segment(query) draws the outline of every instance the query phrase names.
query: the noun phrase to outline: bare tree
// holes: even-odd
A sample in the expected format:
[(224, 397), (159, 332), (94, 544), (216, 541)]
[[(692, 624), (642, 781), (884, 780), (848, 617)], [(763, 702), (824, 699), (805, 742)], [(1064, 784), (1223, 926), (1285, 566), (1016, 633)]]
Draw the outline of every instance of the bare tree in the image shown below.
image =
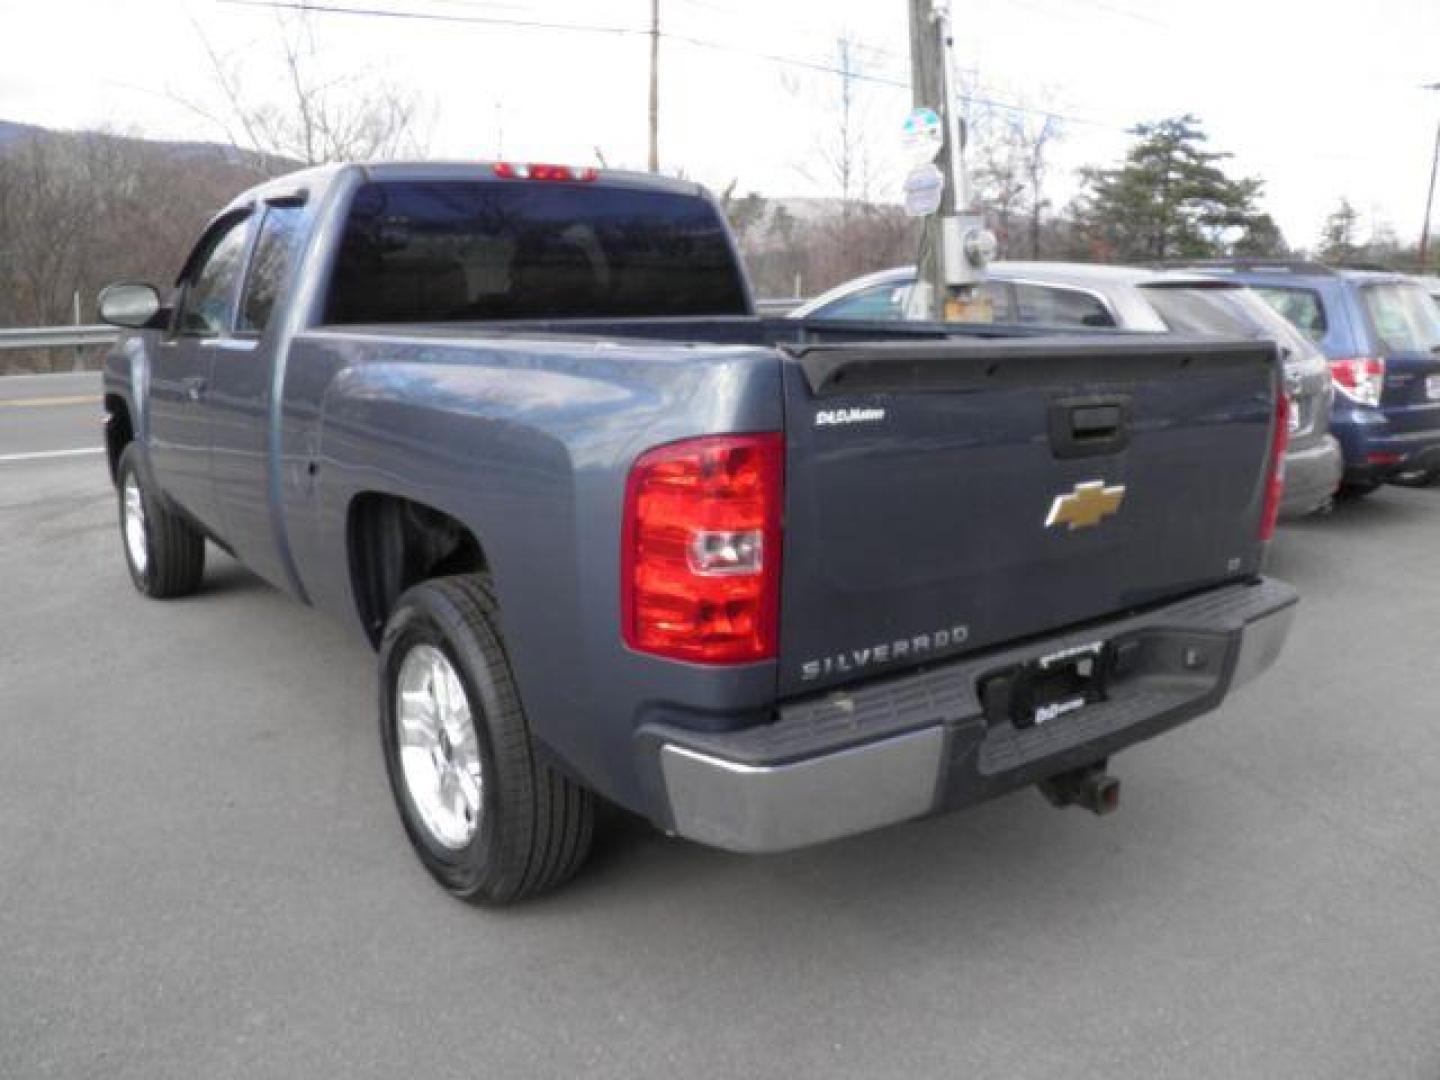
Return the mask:
[[(862, 93), (860, 82), (864, 75), (864, 67), (859, 54), (863, 47), (851, 34), (843, 33), (836, 39), (836, 58), (833, 93), (829, 89), (816, 104), (833, 115), (831, 121), (812, 142), (805, 157), (794, 165), (797, 173), (811, 183), (834, 191), (841, 201), (843, 218), (848, 221), (852, 212), (872, 198), (873, 176), (871, 152), (871, 109), (868, 97)], [(799, 96), (802, 88), (798, 79), (785, 74), (781, 83), (792, 96)]]
[(971, 156), (975, 162), (974, 177), (979, 201), (991, 213), (1004, 253), (1013, 257), (1023, 251), (1031, 258), (1040, 257), (1046, 216), (1052, 206), (1046, 191), (1052, 150), (1063, 134), (1060, 119), (1044, 107), (984, 105), (973, 108)]
[(1045, 193), (1045, 185), (1049, 170), (1048, 155), (1053, 143), (1062, 137), (1061, 123), (1054, 114), (1046, 112), (1023, 117), (1017, 124), (1016, 140), (1028, 185), (1026, 197), (1028, 204), (1028, 226), (1029, 254), (1032, 259), (1040, 257), (1043, 219), (1051, 204)]
[(308, 11), (276, 13), (276, 51), (271, 92), (262, 91), (252, 76), (254, 57), (225, 54), (217, 49), (197, 22), (193, 24), (208, 63), (218, 102), (200, 102), (189, 96), (171, 95), (217, 128), (232, 146), (253, 153), (256, 167), (267, 175), (290, 170), (297, 163), (309, 165), (346, 160), (369, 160), (422, 155), (427, 141), (420, 130), (420, 102), (416, 95), (390, 82), (365, 77), (327, 65)]
[[(76, 294), (81, 298), (82, 318), (93, 319), (93, 299), (102, 285), (123, 278), (150, 280), (162, 284), (171, 278), (208, 217), (252, 177), (220, 153), (189, 146), (150, 142), (106, 132), (62, 133), (39, 130), (8, 143), (0, 157), (0, 325), (53, 325), (71, 322)], [(4, 369), (41, 370), (70, 365), (75, 357), (56, 351), (24, 355), (9, 352), (0, 357)]]
[(989, 123), (972, 125), (971, 153), (973, 189), (978, 202), (988, 213), (1002, 253), (1013, 253), (1016, 224), (1023, 212), (1026, 183), (1024, 165), (1007, 123), (1000, 128), (998, 135), (995, 126)]

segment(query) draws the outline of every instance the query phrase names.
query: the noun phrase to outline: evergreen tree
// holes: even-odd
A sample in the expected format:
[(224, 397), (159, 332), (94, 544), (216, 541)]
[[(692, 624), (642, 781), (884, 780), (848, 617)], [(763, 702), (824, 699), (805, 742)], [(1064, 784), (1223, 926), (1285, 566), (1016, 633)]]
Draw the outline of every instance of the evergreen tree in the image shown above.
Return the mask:
[(1074, 207), (1076, 229), (1093, 257), (1122, 261), (1153, 261), (1215, 257), (1234, 253), (1256, 255), (1282, 253), (1284, 240), (1273, 219), (1256, 206), (1264, 183), (1256, 178), (1230, 179), (1220, 165), (1232, 155), (1205, 149), (1207, 138), (1197, 117), (1188, 115), (1139, 125), (1132, 130), (1135, 140), (1121, 165), (1113, 169), (1091, 168), (1082, 171), (1083, 190)]
[(1326, 219), (1322, 232), (1320, 255), (1326, 262), (1343, 263), (1354, 260), (1360, 250), (1356, 240), (1359, 214), (1346, 197), (1342, 197), (1338, 206)]

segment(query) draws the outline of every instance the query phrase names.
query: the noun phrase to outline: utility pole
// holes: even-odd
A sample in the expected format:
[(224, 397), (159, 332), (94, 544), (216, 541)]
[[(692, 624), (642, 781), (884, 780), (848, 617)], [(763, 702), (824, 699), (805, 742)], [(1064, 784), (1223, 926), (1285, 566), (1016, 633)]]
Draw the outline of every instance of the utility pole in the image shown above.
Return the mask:
[(841, 86), (841, 121), (837, 163), (842, 192), (842, 221), (848, 227), (851, 214), (852, 194), (852, 173), (854, 165), (854, 144), (852, 127), (853, 83), (855, 72), (852, 65), (851, 40), (845, 35), (837, 40)]
[(660, 0), (651, 0), (650, 60), (649, 107), (649, 149), (648, 166), (651, 173), (659, 172), (658, 135), (659, 95), (659, 81), (658, 77), (660, 30)]
[(982, 218), (973, 208), (964, 154), (965, 135), (953, 82), (952, 39), (947, 0), (907, 0), (909, 7), (913, 103), (916, 109), (936, 109), (943, 123), (944, 140), (935, 163), (945, 178), (938, 210), (924, 219), (919, 253), (917, 291), (925, 297), (927, 318), (948, 320), (989, 321), (988, 306), (978, 295), (976, 287), (984, 278), (984, 266), (993, 255), (995, 238), (984, 230)]
[[(1436, 186), (1437, 170), (1440, 166), (1440, 123), (1437, 123), (1435, 143), (1432, 153), (1432, 164), (1423, 224), (1418, 249), (1419, 268), (1422, 273), (1427, 269), (1426, 264), (1430, 231), (1432, 210)], [(1440, 83), (1432, 83), (1423, 88), (1430, 90), (1440, 90)]]

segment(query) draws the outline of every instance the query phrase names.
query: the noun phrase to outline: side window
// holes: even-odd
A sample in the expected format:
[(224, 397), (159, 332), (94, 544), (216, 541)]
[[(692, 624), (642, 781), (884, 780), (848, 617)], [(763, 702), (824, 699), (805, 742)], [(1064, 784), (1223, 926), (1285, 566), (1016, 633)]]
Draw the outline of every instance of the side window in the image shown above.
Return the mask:
[(1074, 289), (1015, 283), (1018, 323), (1051, 326), (1113, 327), (1117, 324), (1103, 302), (1092, 294)]
[(1016, 316), (1011, 302), (1010, 289), (1006, 283), (990, 279), (979, 285), (978, 291), (992, 302), (993, 321), (1002, 324), (1012, 324), (1016, 322)]
[(271, 206), (265, 212), (251, 262), (240, 309), (237, 331), (257, 333), (264, 332), (298, 250), (301, 234), (303, 206)]
[(908, 288), (902, 284), (892, 282), (869, 287), (835, 301), (816, 312), (814, 317), (824, 319), (858, 321), (891, 321), (904, 319), (904, 302)]
[(245, 226), (248, 218), (238, 217), (213, 234), (206, 243), (208, 250), (197, 260), (193, 260), (185, 279), (182, 300), (176, 323), (178, 333), (191, 336), (212, 337), (225, 332), (241, 273), (247, 232)]
[(1253, 288), (1267, 303), (1313, 341), (1319, 342), (1327, 335), (1328, 327), (1324, 306), (1318, 293), (1310, 290), (1284, 287), (1258, 285)]
[(1244, 293), (1242, 288), (1222, 286), (1141, 285), (1141, 293), (1171, 332), (1251, 337), (1262, 329), (1253, 315), (1243, 309), (1238, 298)]

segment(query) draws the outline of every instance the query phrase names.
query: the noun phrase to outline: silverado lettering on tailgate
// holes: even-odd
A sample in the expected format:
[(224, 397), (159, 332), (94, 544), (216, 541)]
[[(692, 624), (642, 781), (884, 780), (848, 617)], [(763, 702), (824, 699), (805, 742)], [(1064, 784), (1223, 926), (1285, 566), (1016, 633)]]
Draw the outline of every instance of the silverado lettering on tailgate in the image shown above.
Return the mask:
[(915, 659), (933, 651), (945, 649), (965, 642), (969, 635), (968, 627), (962, 625), (877, 644), (807, 661), (801, 664), (801, 677), (803, 681), (810, 681), (833, 674), (851, 674), (872, 666), (908, 659)]

